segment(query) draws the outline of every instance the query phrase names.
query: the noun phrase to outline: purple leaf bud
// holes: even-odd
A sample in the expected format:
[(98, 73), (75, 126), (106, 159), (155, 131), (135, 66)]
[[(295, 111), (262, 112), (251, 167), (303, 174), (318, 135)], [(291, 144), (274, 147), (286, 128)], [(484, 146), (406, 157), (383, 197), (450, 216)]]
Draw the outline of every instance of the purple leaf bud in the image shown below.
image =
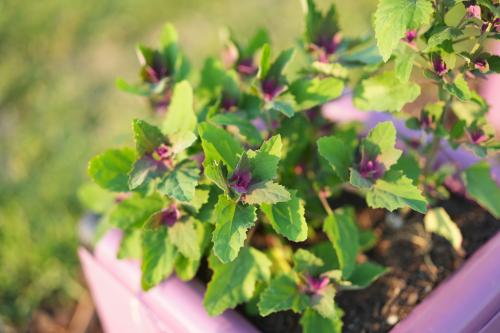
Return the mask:
[(237, 72), (245, 76), (252, 76), (256, 74), (258, 70), (257, 66), (254, 63), (252, 58), (244, 58), (246, 59), (241, 59), (238, 63), (236, 67)]
[(229, 180), (229, 184), (234, 191), (241, 194), (247, 193), (249, 189), (251, 182), (251, 174), (249, 170), (235, 170), (235, 171)]
[(487, 32), (486, 31), (488, 27), (489, 23), (490, 22), (485, 21), (484, 20), (481, 26), (481, 33)]
[(181, 215), (180, 211), (177, 208), (175, 204), (172, 204), (161, 212), (161, 223), (169, 227), (173, 226), (176, 222), (180, 219)]
[(152, 106), (158, 114), (164, 114), (168, 109), (168, 107), (170, 103), (172, 95), (172, 89), (168, 86), (165, 91), (162, 95), (156, 96), (151, 96), (150, 98), (150, 102)]
[(321, 292), (329, 283), (330, 281), (328, 277), (318, 277), (318, 278), (308, 275), (306, 277), (306, 282), (307, 284), (305, 292), (312, 294), (317, 294)]
[(447, 67), (445, 63), (439, 55), (435, 55), (437, 56), (434, 56), (432, 61), (433, 63), (433, 67), (435, 72), (438, 76), (442, 76), (448, 72), (448, 71)]
[(169, 75), (169, 73), (162, 56), (159, 52), (155, 51), (153, 55), (152, 62), (144, 64), (145, 80), (151, 83), (157, 83)]
[(333, 35), (319, 35), (316, 39), (316, 41), (309, 45), (309, 51), (317, 54), (318, 60), (324, 63), (328, 63), (330, 56), (336, 52), (341, 42), (341, 34), (337, 33)]
[(477, 58), (479, 59), (474, 60), (473, 65), (474, 63), (474, 68), (479, 70), (480, 72), (484, 72), (488, 71), (488, 63), (485, 59), (481, 59)]
[(472, 5), (466, 8), (466, 17), (469, 18), (474, 18), (481, 19), (481, 9), (479, 5)]
[(278, 80), (277, 80), (273, 78), (267, 78), (262, 81), (261, 86), (262, 91), (264, 95), (264, 100), (269, 101), (273, 100), (276, 96), (280, 94), (284, 88), (283, 86), (279, 84)]
[(484, 133), (484, 131), (479, 128), (474, 128), (476, 129), (469, 130), (468, 129), (467, 134), (471, 143), (476, 144), (480, 144), (488, 140), (488, 136)]
[(329, 55), (334, 54), (338, 48), (339, 44), (340, 44), (341, 38), (339, 34), (334, 34), (336, 35), (330, 36), (320, 35), (317, 39), (315, 43), (318, 47), (323, 49), (326, 54)]
[(402, 39), (406, 42), (412, 45), (416, 44), (415, 43), (415, 39), (417, 38), (417, 32), (415, 29), (411, 29), (413, 30), (410, 30), (405, 33), (405, 37)]
[(224, 110), (229, 111), (234, 107), (237, 106), (238, 102), (237, 98), (231, 96), (225, 93), (224, 92), (222, 98), (221, 102), (221, 106)]
[(364, 178), (367, 178), (375, 180), (380, 178), (384, 175), (385, 169), (384, 165), (379, 162), (378, 162), (376, 158), (370, 159), (372, 158), (367, 158), (363, 157), (360, 163), (359, 167), (359, 171), (360, 175)]
[(432, 119), (427, 112), (422, 112), (420, 118), (420, 123), (422, 127), (422, 128), (427, 129), (431, 127), (432, 123)]
[(169, 159), (172, 155), (173, 152), (172, 151), (170, 147), (165, 144), (161, 144), (161, 145), (156, 148), (155, 147), (155, 152), (159, 158), (161, 160), (165, 160)]

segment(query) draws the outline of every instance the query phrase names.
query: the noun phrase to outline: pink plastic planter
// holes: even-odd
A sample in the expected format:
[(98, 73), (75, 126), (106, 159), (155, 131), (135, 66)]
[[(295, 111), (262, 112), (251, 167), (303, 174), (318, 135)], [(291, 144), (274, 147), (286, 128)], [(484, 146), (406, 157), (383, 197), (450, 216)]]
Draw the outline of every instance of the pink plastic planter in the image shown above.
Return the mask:
[[(140, 285), (140, 267), (136, 261), (115, 259), (121, 236), (119, 231), (113, 230), (102, 239), (96, 247), (93, 255), (81, 247), (79, 253), (83, 268), (105, 331), (109, 333), (157, 332), (178, 333), (210, 333), (229, 332), (248, 333), (259, 332), (236, 312), (229, 310), (219, 317), (209, 317), (204, 310), (202, 303), (204, 287), (195, 281), (183, 282), (173, 276), (148, 292), (142, 292)], [(391, 333), (500, 333), (500, 265), (496, 256), (500, 253), (500, 234), (498, 234), (473, 255), (451, 278), (444, 282), (434, 291), (404, 320), (393, 329)], [(356, 120), (365, 122), (367, 130), (383, 120), (392, 120), (398, 129), (398, 133), (410, 138), (420, 134), (404, 127), (404, 123), (385, 114), (360, 112), (353, 107), (350, 95), (324, 106), (323, 114), (329, 119), (340, 122)], [(500, 97), (497, 92), (500, 85), (500, 76), (497, 75), (490, 79), (484, 95), (493, 107), (489, 120), (500, 131)], [(478, 160), (468, 152), (463, 150), (456, 151), (444, 146), (444, 153), (441, 158), (455, 163), (460, 170), (474, 164)], [(492, 166), (492, 174), (500, 185), (500, 164), (498, 160)]]
[(120, 231), (112, 230), (97, 245), (92, 256), (85, 248), (80, 248), (79, 253), (83, 268), (103, 326), (107, 333), (157, 333), (161, 332), (174, 333), (211, 333), (230, 332), (253, 333), (259, 332), (237, 313), (231, 310), (226, 311), (223, 315), (216, 317), (209, 317), (202, 304), (204, 289), (198, 281), (183, 282), (175, 277), (171, 277), (153, 289), (147, 292), (142, 292), (140, 284), (140, 268), (138, 262), (130, 260), (117, 260), (116, 255), (121, 237)]

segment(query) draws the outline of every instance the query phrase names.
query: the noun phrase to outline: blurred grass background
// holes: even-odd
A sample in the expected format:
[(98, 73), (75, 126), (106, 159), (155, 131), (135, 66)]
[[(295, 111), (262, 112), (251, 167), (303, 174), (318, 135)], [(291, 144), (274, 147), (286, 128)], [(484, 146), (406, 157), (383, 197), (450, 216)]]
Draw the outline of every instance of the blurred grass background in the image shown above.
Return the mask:
[[(303, 29), (302, 12), (299, 0), (252, 0), (248, 1), (212, 0), (159, 1), (119, 0), (63, 0), (29, 1), (3, 0), (0, 4), (0, 276), (0, 326), (25, 332), (36, 308), (55, 316), (59, 308), (70, 312), (84, 289), (76, 253), (78, 244), (77, 221), (83, 212), (76, 194), (79, 187), (86, 179), (86, 164), (90, 157), (107, 147), (131, 143), (130, 120), (147, 112), (147, 105), (139, 98), (117, 91), (114, 86), (115, 77), (121, 76), (133, 82), (138, 69), (134, 48), (138, 42), (154, 45), (162, 25), (168, 21), (174, 23), (179, 32), (182, 47), (192, 62), (194, 69), (199, 68), (205, 56), (218, 54), (221, 46), (219, 35), (220, 28), (227, 25), (233, 28), (237, 36), (245, 38), (261, 26), (269, 28), (275, 48), (286, 47), (295, 41)], [(375, 0), (344, 1), (336, 0), (345, 35), (369, 34), (372, 13), (375, 7)], [(324, 6), (331, 1), (317, 1)]]

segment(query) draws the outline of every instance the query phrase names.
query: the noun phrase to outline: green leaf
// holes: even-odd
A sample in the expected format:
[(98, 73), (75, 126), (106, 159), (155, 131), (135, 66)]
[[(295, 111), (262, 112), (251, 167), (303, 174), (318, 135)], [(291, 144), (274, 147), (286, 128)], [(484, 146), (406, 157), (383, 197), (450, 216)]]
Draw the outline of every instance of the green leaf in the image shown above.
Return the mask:
[(158, 185), (158, 191), (168, 196), (177, 200), (186, 202), (192, 200), (194, 196), (195, 190), (199, 177), (199, 169), (195, 162), (190, 160), (186, 160), (174, 166), (176, 167), (172, 171), (167, 173), (163, 180)]
[(322, 79), (316, 78), (311, 79), (303, 78), (295, 81), (290, 85), (289, 90), (293, 95), (297, 104), (299, 105), (301, 109), (308, 109), (318, 105), (323, 104), (340, 96), (344, 88), (344, 82), (337, 78), (330, 77)]
[(174, 246), (168, 239), (168, 229), (165, 227), (160, 227), (158, 228), (147, 228), (143, 230), (142, 253), (142, 264), (141, 262), (142, 278), (141, 282), (143, 290), (147, 290), (155, 286), (172, 273), (174, 268), (175, 259), (177, 252)]
[(304, 206), (304, 202), (296, 195), (296, 191), (290, 191), (291, 198), (289, 201), (277, 203), (273, 205), (267, 204), (263, 204), (260, 208), (267, 218), (276, 232), (284, 236), (291, 241), (301, 242), (306, 240), (308, 228), (304, 215), (305, 211)]
[(335, 5), (333, 4), (330, 5), (326, 13), (324, 14), (319, 10), (316, 7), (314, 0), (308, 0), (306, 1), (302, 1), (303, 7), (305, 14), (305, 24), (306, 30), (305, 35), (305, 39), (308, 43), (312, 43), (317, 42), (318, 35), (324, 34), (327, 36), (331, 36), (339, 30), (337, 13)]
[(362, 147), (363, 153), (367, 153), (369, 157), (373, 158), (378, 156), (380, 160), (387, 170), (389, 170), (391, 166), (397, 162), (403, 152), (395, 148), (396, 142), (396, 129), (391, 121), (386, 121), (377, 124), (362, 141)]
[(210, 193), (210, 186), (208, 185), (202, 185), (195, 189), (195, 191), (193, 199), (188, 202), (184, 203), (183, 204), (184, 207), (190, 211), (192, 211), (195, 213), (199, 212), (200, 209), (209, 201)]
[(492, 179), (490, 166), (485, 162), (480, 162), (466, 169), (462, 175), (468, 194), (471, 197), (490, 212), (495, 218), (500, 218), (500, 188), (493, 177)]
[(205, 60), (201, 73), (201, 81), (198, 87), (199, 90), (204, 90), (208, 91), (210, 95), (216, 94), (218, 89), (222, 87), (227, 74), (224, 66), (221, 61), (212, 57), (210, 57)]
[(281, 137), (278, 133), (278, 135), (275, 135), (267, 140), (263, 143), (262, 144), (259, 150), (259, 152), (261, 152), (269, 154), (269, 155), (277, 157), (278, 159), (281, 158), (282, 150), (282, 146)]
[(336, 319), (337, 314), (336, 311), (334, 299), (335, 293), (335, 289), (331, 286), (329, 286), (324, 289), (318, 294), (312, 297), (312, 305), (313, 309), (317, 311), (321, 316), (327, 319)]
[(397, 112), (401, 110), (405, 104), (412, 102), (420, 95), (420, 85), (410, 82), (402, 82), (393, 71), (387, 71), (364, 80), (359, 83), (355, 88), (354, 93), (354, 103), (357, 108), (367, 111), (384, 111)]
[(254, 125), (247, 119), (241, 115), (236, 113), (220, 113), (222, 114), (217, 114), (210, 118), (211, 121), (218, 125), (222, 125), (226, 126), (231, 125), (237, 127), (241, 135), (247, 139), (249, 143), (253, 145), (257, 145), (261, 143), (262, 137), (260, 133)]
[(253, 226), (256, 218), (255, 208), (251, 206), (244, 206), (229, 199), (224, 195), (220, 195), (214, 210), (215, 229), (213, 233), (213, 249), (216, 256), (224, 263), (232, 261), (237, 257), (241, 247), (243, 246), (246, 238), (246, 233), (249, 228)]
[(165, 203), (161, 196), (156, 193), (146, 197), (141, 197), (140, 195), (136, 194), (122, 201), (111, 210), (109, 217), (109, 222), (113, 225), (125, 230), (137, 228), (141, 228), (148, 219), (155, 213), (162, 209)]
[(248, 152), (251, 171), (253, 180), (257, 182), (261, 182), (273, 179), (277, 177), (277, 171), (279, 162), (281, 157), (282, 146), (281, 135), (275, 135), (263, 143), (260, 149), (255, 152), (250, 151)]
[(433, 12), (432, 2), (428, 0), (380, 0), (376, 9), (374, 22), (375, 36), (377, 40), (377, 45), (384, 61), (388, 60), (407, 30), (419, 28), (419, 27), (428, 23)]
[(128, 174), (135, 160), (135, 153), (132, 149), (126, 148), (122, 149), (111, 149), (101, 154), (96, 156), (89, 162), (88, 173), (95, 183), (105, 189), (116, 192), (129, 192), (128, 179)]
[(272, 108), (277, 111), (281, 113), (287, 117), (290, 118), (295, 114), (295, 110), (294, 110), (293, 106), (288, 103), (281, 101), (274, 101), (272, 104)]
[[(192, 259), (185, 257), (182, 253), (178, 253), (175, 263), (175, 272), (177, 277), (184, 281), (188, 281), (194, 278), (198, 270), (200, 263), (201, 258), (196, 259)], [(210, 228), (207, 224), (197, 222), (195, 223), (196, 227), (197, 237), (196, 244), (199, 249), (201, 254), (203, 254), (208, 246), (210, 242), (211, 235)]]
[(355, 222), (354, 209), (350, 208), (345, 208), (337, 209), (325, 219), (323, 229), (332, 243), (335, 249), (343, 275), (346, 278), (350, 276), (356, 264), (356, 259), (359, 249), (359, 239), (358, 228)]
[(226, 309), (233, 308), (237, 305), (249, 301), (253, 296), (256, 283), (268, 281), (270, 277), (270, 270), (271, 262), (263, 253), (253, 248), (244, 247), (240, 252), (237, 258), (232, 262), (225, 264), (221, 263), (216, 257), (212, 256), (209, 259), (209, 265), (214, 272), (211, 280), (208, 284), (204, 299), (204, 306), (210, 316), (214, 316), (222, 314)]
[(278, 79), (282, 74), (286, 66), (292, 58), (294, 54), (294, 50), (293, 48), (289, 48), (289, 49), (281, 51), (277, 58), (275, 60), (271, 65), (265, 76), (266, 77), (272, 77), (276, 79)]
[(174, 69), (179, 59), (178, 58), (179, 52), (177, 44), (178, 40), (178, 36), (176, 31), (173, 25), (169, 23), (166, 23), (160, 35), (160, 43), (162, 50), (162, 52), (167, 62), (167, 68)]
[(429, 52), (436, 49), (436, 47), (446, 41), (455, 39), (463, 34), (462, 30), (458, 28), (454, 27), (446, 27), (442, 26), (438, 32), (434, 32), (430, 37), (427, 42), (427, 46), (424, 52)]
[(235, 140), (233, 136), (224, 130), (208, 123), (203, 123), (198, 126), (198, 131), (202, 141), (202, 146), (205, 154), (205, 158), (211, 161), (222, 161), (228, 168), (231, 173), (234, 170), (239, 160), (239, 157), (243, 152), (241, 145)]
[(377, 237), (375, 233), (371, 230), (366, 230), (360, 229), (359, 232), (359, 241), (360, 251), (363, 252), (369, 250), (374, 247), (377, 241)]
[(289, 201), (291, 198), (290, 194), (286, 188), (279, 184), (275, 183), (271, 181), (263, 182), (251, 186), (248, 193), (245, 196), (245, 202), (249, 204), (272, 204)]
[(372, 68), (374, 68), (382, 63), (382, 58), (376, 45), (375, 46), (375, 41), (371, 39), (367, 39), (363, 44), (354, 47), (341, 57), (341, 60), (347, 64), (350, 64), (354, 66), (365, 65), (372, 66), (376, 66)]
[(461, 74), (457, 74), (453, 82), (452, 83), (448, 83), (444, 85), (445, 90), (447, 91), (454, 96), (463, 101), (470, 100), (472, 96), (472, 93), (463, 75)]
[(135, 85), (127, 83), (123, 78), (117, 78), (115, 82), (115, 86), (120, 90), (124, 92), (145, 97), (149, 96), (150, 92), (147, 85)]
[(404, 83), (408, 81), (411, 75), (412, 70), (415, 57), (416, 57), (417, 53), (411, 50), (407, 47), (405, 47), (405, 51), (398, 55), (395, 60), (394, 69), (396, 77), (402, 82)]
[(349, 180), (350, 184), (357, 187), (362, 189), (366, 189), (370, 188), (373, 184), (372, 180), (370, 179), (364, 178), (356, 169), (352, 168), (350, 168), (350, 176)]
[(258, 78), (262, 80), (263, 79), (267, 76), (269, 69), (271, 65), (271, 61), (270, 56), (271, 58), (271, 51), (270, 46), (267, 42), (262, 48), (261, 55), (260, 65), (259, 67)]
[(300, 313), (306, 309), (310, 302), (308, 296), (300, 292), (297, 286), (296, 278), (293, 274), (290, 273), (284, 274), (278, 276), (272, 280), (267, 288), (262, 292), (258, 306), (259, 312), (262, 317), (278, 311), (291, 310), (297, 313)]
[(386, 173), (383, 179), (378, 179), (373, 186), (367, 193), (366, 199), (369, 207), (376, 208), (384, 208), (390, 211), (408, 206), (412, 209), (424, 214), (427, 210), (427, 201), (418, 188), (413, 184), (412, 180), (405, 176), (399, 171), (391, 171)]
[(457, 225), (453, 222), (448, 214), (445, 209), (441, 207), (437, 207), (429, 210), (424, 218), (424, 222), (425, 228), (427, 232), (431, 232), (441, 236), (449, 241), (452, 246), (457, 250), (460, 250), (462, 245), (462, 235), (460, 230)]
[(165, 138), (160, 129), (142, 120), (136, 119), (133, 122), (133, 127), (134, 137), (136, 145), (136, 150), (140, 156), (154, 152), (155, 148), (156, 148), (165, 142)]
[(252, 37), (248, 43), (244, 53), (249, 56), (253, 55), (257, 50), (270, 41), (270, 38), (267, 30), (265, 29), (258, 29), (254, 35)]
[(404, 154), (398, 159), (397, 163), (392, 166), (391, 170), (399, 170), (403, 172), (403, 174), (412, 179), (414, 184), (418, 184), (419, 177), (421, 173), (421, 169), (417, 160), (413, 155), (408, 154)]
[(486, 59), (488, 63), (490, 71), (494, 72), (495, 73), (500, 73), (500, 56), (498, 55), (494, 55), (488, 54), (487, 58)]
[(342, 181), (347, 181), (349, 177), (349, 167), (353, 165), (354, 150), (352, 146), (347, 144), (342, 140), (334, 136), (328, 137), (323, 137), (319, 139), (317, 143), (318, 147), (319, 154), (327, 160)]
[(142, 255), (141, 249), (142, 243), (142, 229), (134, 229), (132, 230), (126, 230), (123, 232), (123, 236), (121, 240), (119, 249), (117, 255), (117, 259), (140, 259)]
[(374, 281), (379, 277), (384, 274), (388, 271), (388, 269), (375, 263), (371, 262), (365, 262), (358, 265), (357, 264), (348, 280), (353, 284), (348, 289), (362, 289), (367, 287)]
[(293, 258), (294, 266), (294, 270), (299, 273), (308, 273), (312, 275), (316, 275), (320, 273), (321, 269), (324, 265), (323, 260), (316, 256), (311, 252), (303, 249), (299, 249), (294, 253)]
[(153, 157), (149, 156), (145, 156), (135, 162), (132, 167), (128, 176), (128, 185), (131, 191), (135, 189), (155, 178), (162, 176), (166, 172), (166, 168), (163, 164), (159, 164)]
[(174, 266), (176, 277), (183, 281), (190, 281), (195, 277), (200, 265), (200, 259), (191, 259), (184, 256), (180, 253), (178, 253), (175, 260), (175, 268)]
[(179, 221), (169, 228), (169, 238), (173, 245), (175, 245), (179, 252), (184, 256), (190, 259), (199, 259), (201, 255), (199, 246), (198, 241), (198, 234), (195, 226), (195, 222), (191, 219), (185, 222)]
[(230, 191), (227, 183), (227, 173), (224, 173), (222, 165), (221, 167), (221, 162), (208, 160), (206, 159), (203, 164), (204, 164), (204, 172), (205, 176), (217, 185), (221, 189), (226, 193)]
[(340, 269), (340, 266), (335, 249), (330, 241), (323, 241), (317, 244), (316, 244), (310, 248), (310, 251), (324, 262), (324, 266), (321, 269), (322, 272), (327, 271), (336, 270)]
[(196, 135), (192, 132), (178, 132), (170, 135), (169, 138), (172, 145), (172, 149), (175, 154), (177, 154), (183, 151), (191, 146), (196, 140)]
[(303, 314), (300, 320), (301, 325), (304, 333), (317, 333), (321, 332), (336, 333), (342, 333), (342, 311), (336, 307), (336, 312), (337, 316), (334, 318), (325, 318), (316, 311), (312, 309), (307, 309)]
[(176, 84), (174, 88), (171, 101), (168, 108), (162, 127), (163, 132), (167, 135), (180, 132), (193, 132), (196, 127), (197, 119), (194, 112), (193, 95), (193, 91), (191, 86), (188, 81), (183, 81)]

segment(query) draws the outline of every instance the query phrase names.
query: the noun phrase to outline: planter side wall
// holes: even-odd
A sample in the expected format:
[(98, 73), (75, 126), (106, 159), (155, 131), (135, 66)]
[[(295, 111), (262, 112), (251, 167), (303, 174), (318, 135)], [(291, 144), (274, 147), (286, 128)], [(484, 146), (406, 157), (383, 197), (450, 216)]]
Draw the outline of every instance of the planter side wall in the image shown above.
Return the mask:
[[(241, 316), (233, 310), (226, 311), (223, 315), (216, 317), (210, 317), (206, 312), (203, 306), (204, 287), (196, 281), (184, 282), (173, 276), (147, 292), (142, 291), (140, 284), (141, 273), (139, 264), (132, 260), (120, 260), (115, 257), (120, 243), (121, 232), (117, 230), (112, 230), (99, 242), (95, 249), (93, 258), (97, 265), (89, 264), (89, 255), (82, 254), (84, 250), (80, 250), (83, 267), (98, 309), (99, 315), (105, 323), (107, 332), (144, 332), (207, 333), (230, 332), (253, 333), (259, 332)], [(132, 316), (129, 308), (119, 307), (115, 308), (101, 299), (122, 298), (125, 292), (132, 296), (140, 310), (141, 316), (154, 323), (154, 330), (146, 331), (144, 329), (128, 331), (121, 331), (114, 327), (115, 322), (112, 318), (126, 318)], [(108, 280), (112, 278), (117, 284), (122, 286), (123, 290), (108, 290), (100, 287), (100, 276), (105, 281), (104, 273), (108, 274)], [(107, 294), (104, 298), (102, 294)]]
[(473, 255), (452, 277), (444, 282), (435, 290), (419, 305), (414, 309), (410, 315), (393, 329), (390, 333), (441, 333), (445, 332), (476, 333), (483, 329), (487, 332), (500, 332), (500, 318), (494, 319), (500, 313), (500, 267), (498, 259), (500, 252), (500, 233), (499, 233)]

